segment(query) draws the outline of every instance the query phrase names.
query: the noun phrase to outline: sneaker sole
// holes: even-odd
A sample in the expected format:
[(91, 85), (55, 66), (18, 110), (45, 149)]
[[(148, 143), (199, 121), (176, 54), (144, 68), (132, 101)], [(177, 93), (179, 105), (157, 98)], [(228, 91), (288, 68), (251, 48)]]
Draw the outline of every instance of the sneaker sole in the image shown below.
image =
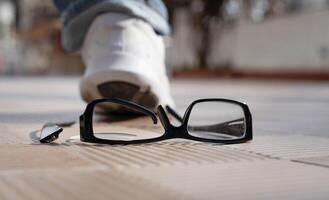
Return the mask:
[[(140, 105), (144, 106), (149, 109), (155, 111), (159, 104), (167, 104), (166, 97), (162, 96), (162, 87), (155, 87), (157, 83), (152, 84), (155, 80), (150, 80), (146, 77), (141, 74), (123, 71), (113, 70), (111, 71), (103, 71), (95, 73), (86, 77), (83, 77), (80, 83), (80, 89), (82, 98), (87, 102), (97, 99), (102, 98), (119, 98), (134, 102)], [(106, 108), (105, 110), (111, 111), (112, 110), (118, 110), (115, 108)]]
[[(111, 81), (113, 82), (108, 82), (98, 85), (98, 89), (100, 94), (105, 98), (113, 98), (113, 97), (131, 101), (152, 110), (155, 110), (156, 106), (157, 106), (159, 101), (155, 94), (151, 92), (149, 87), (145, 90), (143, 90), (137, 85), (132, 84), (127, 82), (117, 81)], [(132, 111), (121, 106), (120, 108), (115, 110), (115, 112), (121, 113), (125, 113), (130, 111)]]

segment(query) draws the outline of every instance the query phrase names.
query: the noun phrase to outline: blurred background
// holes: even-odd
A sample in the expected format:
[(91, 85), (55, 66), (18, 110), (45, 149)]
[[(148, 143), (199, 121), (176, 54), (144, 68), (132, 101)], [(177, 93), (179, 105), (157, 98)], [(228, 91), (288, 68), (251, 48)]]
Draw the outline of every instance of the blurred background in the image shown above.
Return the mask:
[[(329, 0), (166, 0), (170, 15), (170, 22), (173, 28), (173, 37), (166, 38), (167, 46), (167, 62), (174, 76), (206, 76), (241, 77), (245, 76), (275, 78), (281, 77), (329, 80)], [(74, 75), (82, 74), (84, 67), (78, 55), (65, 53), (60, 43), (61, 37), (61, 25), (59, 15), (51, 0), (0, 0), (0, 76), (21, 75)]]

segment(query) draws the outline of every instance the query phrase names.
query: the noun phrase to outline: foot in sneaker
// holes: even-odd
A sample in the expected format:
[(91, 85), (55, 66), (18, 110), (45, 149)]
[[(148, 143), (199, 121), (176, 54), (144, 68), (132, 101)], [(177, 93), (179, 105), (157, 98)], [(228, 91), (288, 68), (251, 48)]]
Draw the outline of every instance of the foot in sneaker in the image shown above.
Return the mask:
[[(155, 33), (152, 27), (145, 21), (120, 14), (114, 13), (101, 15), (95, 19), (90, 28), (85, 39), (83, 47), (81, 51), (82, 58), (87, 68), (83, 77), (80, 83), (80, 90), (83, 99), (88, 102), (95, 99), (116, 97), (132, 101), (153, 110), (160, 104), (165, 105), (173, 106), (173, 101), (170, 92), (169, 83), (165, 67), (165, 51), (163, 39)], [(116, 108), (106, 108), (115, 111)]]

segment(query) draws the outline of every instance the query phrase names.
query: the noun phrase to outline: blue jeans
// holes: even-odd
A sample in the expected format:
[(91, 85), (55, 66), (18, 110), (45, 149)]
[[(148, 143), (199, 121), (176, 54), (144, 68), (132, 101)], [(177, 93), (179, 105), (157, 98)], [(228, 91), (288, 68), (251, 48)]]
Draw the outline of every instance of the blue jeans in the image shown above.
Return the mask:
[(67, 51), (72, 52), (78, 51), (81, 47), (89, 27), (95, 17), (103, 13), (114, 12), (126, 14), (144, 20), (153, 26), (156, 32), (161, 35), (166, 35), (170, 33), (170, 28), (168, 22), (168, 15), (166, 7), (161, 0), (54, 0), (54, 2), (61, 14), (61, 16), (64, 26), (62, 34), (62, 42), (63, 46)]

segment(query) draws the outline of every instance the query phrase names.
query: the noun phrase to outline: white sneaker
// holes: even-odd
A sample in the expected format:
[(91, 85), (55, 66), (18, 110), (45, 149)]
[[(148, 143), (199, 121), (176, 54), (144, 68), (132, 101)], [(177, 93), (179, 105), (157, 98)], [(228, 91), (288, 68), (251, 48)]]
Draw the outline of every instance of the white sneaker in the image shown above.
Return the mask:
[[(124, 15), (115, 13), (101, 15), (96, 18), (89, 29), (81, 52), (83, 60), (87, 68), (83, 77), (80, 83), (80, 90), (83, 99), (88, 102), (94, 99), (115, 97), (129, 100), (154, 110), (159, 104), (164, 105), (175, 106), (170, 93), (169, 83), (165, 67), (165, 49), (163, 39), (155, 33), (152, 27), (147, 23), (141, 20)], [(118, 108), (107, 108), (114, 110)]]

